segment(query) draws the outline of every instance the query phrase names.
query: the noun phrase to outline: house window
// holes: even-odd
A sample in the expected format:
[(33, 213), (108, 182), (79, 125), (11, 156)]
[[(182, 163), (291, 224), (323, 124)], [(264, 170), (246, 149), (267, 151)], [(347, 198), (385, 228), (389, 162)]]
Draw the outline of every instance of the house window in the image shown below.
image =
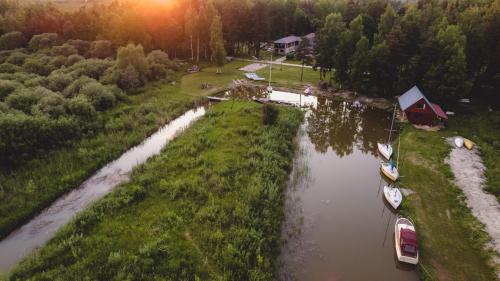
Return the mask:
[(422, 110), (424, 110), (426, 108), (426, 104), (424, 103), (417, 103), (416, 108)]

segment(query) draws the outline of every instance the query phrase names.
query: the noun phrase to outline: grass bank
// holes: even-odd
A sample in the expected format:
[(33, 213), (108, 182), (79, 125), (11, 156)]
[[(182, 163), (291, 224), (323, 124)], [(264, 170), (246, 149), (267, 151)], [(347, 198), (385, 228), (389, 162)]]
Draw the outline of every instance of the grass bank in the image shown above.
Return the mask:
[(460, 189), (453, 184), (453, 175), (449, 167), (444, 161), (452, 148), (445, 142), (444, 137), (455, 135), (457, 120), (451, 120), (448, 129), (440, 132), (425, 132), (406, 125), (401, 137), (401, 156), (402, 162), (400, 167), (402, 176), (401, 186), (417, 192), (406, 198), (403, 204), (402, 214), (407, 215), (414, 219), (417, 225), (420, 242), (422, 270), (427, 280), (497, 280), (493, 269), (487, 264), (492, 254), (483, 249), (489, 239), (482, 226), (466, 207), (464, 195)]
[[(234, 61), (227, 64), (223, 67), (223, 73), (219, 74), (216, 73), (216, 67), (211, 66), (202, 69), (200, 72), (183, 76), (181, 90), (184, 94), (199, 96), (205, 96), (217, 93), (227, 88), (235, 80), (242, 79), (247, 80), (243, 71), (238, 70), (252, 62), (240, 61)], [(302, 89), (306, 84), (317, 85), (319, 78), (319, 73), (309, 68), (304, 68), (304, 72), (303, 81), (300, 81), (301, 71), (301, 67), (281, 66), (277, 64), (273, 65), (272, 80), (272, 85), (276, 86), (289, 88)], [(269, 67), (257, 71), (256, 73), (267, 80), (259, 83), (263, 85), (267, 85), (269, 76)], [(209, 87), (205, 89), (201, 87), (203, 83), (208, 83)]]
[(61, 231), (45, 248), (22, 263), (13, 273), (10, 280), (145, 280), (272, 280), (273, 265), (280, 248), (280, 230), (283, 217), (284, 190), (292, 164), (294, 148), (293, 139), (302, 119), (301, 111), (290, 108), (279, 108), (279, 117), (274, 125), (262, 125), (262, 105), (250, 102), (237, 101), (218, 104), (184, 133), (171, 143), (161, 154), (135, 170), (129, 183), (123, 185), (81, 215)]
[(76, 187), (90, 175), (108, 162), (116, 158), (129, 148), (139, 143), (147, 136), (151, 134), (161, 126), (188, 110), (197, 99), (180, 93), (180, 87), (157, 85), (148, 88), (136, 96), (129, 96), (126, 101), (120, 104), (113, 109), (102, 114), (99, 118), (103, 128), (99, 132), (91, 137), (74, 142), (71, 146), (40, 153), (36, 159), (27, 162), (9, 171), (0, 171), (0, 225), (0, 237), (4, 237), (14, 229), (25, 222), (56, 199), (66, 192)]

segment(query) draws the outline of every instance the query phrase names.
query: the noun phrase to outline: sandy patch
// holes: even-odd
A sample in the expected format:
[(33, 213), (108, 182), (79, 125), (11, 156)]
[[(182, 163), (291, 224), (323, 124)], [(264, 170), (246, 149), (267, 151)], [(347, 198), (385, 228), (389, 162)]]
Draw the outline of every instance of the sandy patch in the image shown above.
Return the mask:
[[(450, 145), (454, 146), (449, 156), (445, 161), (450, 167), (455, 176), (455, 182), (458, 187), (462, 189), (467, 199), (466, 201), (474, 216), (485, 225), (485, 229), (492, 239), (491, 243), (491, 247), (500, 253), (500, 206), (497, 200), (493, 195), (486, 193), (483, 189), (486, 180), (484, 173), (486, 169), (476, 148), (469, 150), (465, 148), (456, 148), (453, 142), (455, 138), (448, 138), (447, 140)], [(499, 264), (500, 260), (497, 258), (496, 262)]]
[(255, 72), (268, 66), (266, 64), (258, 63), (253, 63), (246, 66), (239, 69), (239, 70), (247, 72)]

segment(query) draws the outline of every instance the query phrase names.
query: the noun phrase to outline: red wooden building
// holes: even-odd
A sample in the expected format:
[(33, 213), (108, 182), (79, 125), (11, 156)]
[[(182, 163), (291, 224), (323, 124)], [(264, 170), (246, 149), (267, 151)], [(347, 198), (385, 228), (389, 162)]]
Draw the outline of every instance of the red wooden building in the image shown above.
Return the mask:
[(447, 120), (447, 117), (445, 113), (439, 105), (430, 102), (422, 93), (417, 86), (415, 86), (398, 98), (399, 104), (402, 111), (406, 117), (411, 123), (421, 125), (427, 125), (431, 126), (436, 125), (443, 122)]

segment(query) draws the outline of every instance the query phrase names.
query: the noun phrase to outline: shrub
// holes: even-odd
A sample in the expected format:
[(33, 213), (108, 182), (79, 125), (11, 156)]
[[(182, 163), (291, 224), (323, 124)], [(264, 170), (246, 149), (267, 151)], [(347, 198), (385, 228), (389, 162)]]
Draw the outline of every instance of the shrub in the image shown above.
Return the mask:
[(24, 63), (23, 65), (23, 69), (28, 72), (46, 76), (53, 70), (50, 66), (45, 63), (40, 59), (36, 58), (27, 58)]
[(37, 51), (50, 48), (59, 44), (59, 38), (58, 34), (54, 33), (45, 33), (37, 35), (36, 35), (32, 37), (29, 43), (29, 48), (33, 51)]
[(23, 65), (24, 61), (30, 56), (26, 54), (18, 51), (14, 51), (16, 52), (11, 53), (9, 57), (5, 60), (5, 62), (20, 66)]
[(95, 109), (92, 105), (90, 101), (86, 97), (82, 95), (83, 96), (78, 96), (69, 100), (66, 105), (68, 113), (77, 116), (81, 119), (87, 119), (85, 120), (92, 119), (96, 114)]
[(58, 74), (52, 73), (48, 78), (48, 86), (47, 84), (48, 89), (53, 90), (51, 91), (61, 92), (73, 82), (73, 78), (70, 75), (61, 73), (56, 73)]
[(43, 114), (48, 116), (51, 118), (57, 118), (66, 114), (65, 99), (58, 94), (54, 94), (48, 95), (41, 98), (38, 102), (32, 109), (32, 114), (35, 115)]
[(8, 80), (0, 80), (0, 100), (3, 100), (13, 92), (18, 89), (22, 87), (23, 87), (23, 85), (17, 82)]
[(67, 43), (64, 44), (60, 46), (58, 46), (52, 47), (51, 51), (51, 55), (56, 56), (63, 56), (67, 57), (71, 55), (75, 55), (78, 54), (78, 50), (73, 46)]
[(140, 45), (129, 44), (125, 47), (119, 47), (117, 55), (117, 63), (116, 61), (117, 68), (123, 70), (127, 68), (131, 65), (136, 70), (139, 75), (141, 80), (145, 80), (149, 73), (149, 65), (148, 61), (145, 57), (143, 47)]
[(113, 66), (113, 62), (109, 60), (91, 59), (86, 59), (88, 60), (83, 60), (73, 65), (69, 69), (72, 73), (73, 77), (87, 76), (93, 78), (97, 80), (102, 76), (107, 69)]
[(31, 89), (21, 89), (23, 90), (18, 90), (9, 95), (5, 100), (7, 104), (10, 108), (22, 111), (25, 113), (31, 113), (31, 107), (37, 103), (40, 99), (42, 97), (38, 95)]
[(67, 60), (68, 59), (64, 56), (55, 56), (50, 60), (49, 64), (52, 70), (53, 69), (58, 69), (65, 65)]
[(35, 77), (28, 79), (24, 81), (24, 85), (27, 87), (36, 87), (40, 86), (45, 87), (47, 86), (49, 82), (47, 77), (35, 75)]
[(90, 46), (90, 56), (94, 58), (98, 58), (102, 59), (106, 58), (111, 57), (114, 55), (114, 51), (111, 42), (107, 40), (98, 40), (93, 42), (92, 42)]
[(69, 67), (85, 59), (84, 57), (74, 54), (76, 55), (71, 55), (67, 58), (66, 63), (65, 65)]
[(82, 87), (78, 95), (83, 95), (87, 97), (94, 107), (98, 110), (105, 110), (114, 106), (116, 99), (112, 92), (109, 89), (98, 82), (91, 82)]
[(74, 97), (78, 95), (78, 94), (85, 85), (92, 82), (98, 82), (94, 79), (90, 78), (86, 76), (83, 76), (74, 81), (68, 86), (64, 89), (63, 94), (64, 96), (69, 97)]
[(0, 72), (3, 73), (13, 73), (21, 71), (21, 67), (18, 66), (10, 63), (3, 63), (1, 64), (0, 65)]
[(90, 49), (90, 42), (83, 40), (76, 39), (74, 40), (68, 40), (67, 43), (68, 44), (72, 46), (77, 50), (79, 55), (84, 56), (86, 56)]
[(269, 104), (267, 104), (262, 107), (263, 113), (262, 121), (263, 119), (263, 124), (268, 125), (274, 124), (276, 121), (279, 113), (278, 109), (274, 106)]
[(26, 39), (22, 33), (17, 31), (13, 31), (13, 32), (6, 33), (1, 36), (0, 37), (0, 50), (11, 50), (25, 47), (27, 43)]
[(144, 85), (143, 81), (140, 79), (140, 75), (137, 71), (132, 65), (128, 65), (128, 67), (121, 72), (120, 75), (118, 82), (118, 86), (123, 89), (125, 90), (129, 90), (136, 89)]

